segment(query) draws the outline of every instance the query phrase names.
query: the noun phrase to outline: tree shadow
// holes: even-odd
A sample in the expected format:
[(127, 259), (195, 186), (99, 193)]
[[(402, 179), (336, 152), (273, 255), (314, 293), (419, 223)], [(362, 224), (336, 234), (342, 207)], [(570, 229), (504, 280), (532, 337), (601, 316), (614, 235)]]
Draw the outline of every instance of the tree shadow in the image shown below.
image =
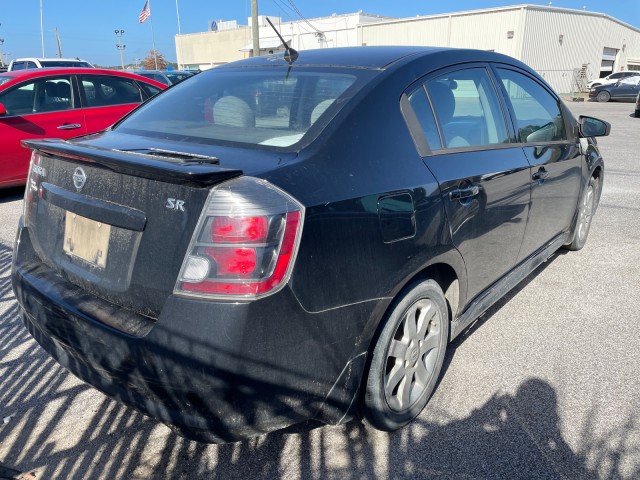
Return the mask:
[[(136, 478), (208, 479), (213, 478), (316, 478), (320, 479), (401, 478), (537, 478), (632, 478), (640, 476), (640, 448), (634, 439), (640, 429), (636, 416), (630, 416), (622, 427), (602, 433), (594, 422), (600, 413), (595, 406), (583, 428), (581, 445), (572, 449), (563, 437), (556, 392), (546, 380), (531, 378), (522, 383), (515, 394), (497, 393), (483, 405), (462, 418), (452, 418), (446, 407), (458, 401), (453, 394), (442, 392), (417, 420), (402, 430), (391, 433), (379, 432), (354, 422), (338, 426), (326, 426), (318, 422), (310, 421), (246, 441), (222, 445), (210, 445), (191, 441), (177, 435), (162, 424), (100, 394), (93, 388), (79, 381), (56, 363), (35, 343), (22, 325), (10, 286), (11, 249), (0, 244), (0, 419), (9, 418), (8, 422), (0, 424), (0, 467), (36, 472), (37, 478), (91, 479)], [(545, 269), (541, 267), (453, 343), (447, 362), (448, 367), (460, 343)]]

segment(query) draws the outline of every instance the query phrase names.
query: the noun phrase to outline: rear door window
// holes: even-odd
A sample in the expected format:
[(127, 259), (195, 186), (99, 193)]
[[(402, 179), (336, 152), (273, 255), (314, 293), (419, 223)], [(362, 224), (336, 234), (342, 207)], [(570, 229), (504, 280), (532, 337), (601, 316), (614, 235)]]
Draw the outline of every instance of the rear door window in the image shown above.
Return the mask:
[(436, 118), (442, 148), (446, 149), (472, 147), (481, 147), (508, 143), (508, 135), (504, 116), (492, 80), (485, 68), (479, 67), (450, 72), (428, 80), (425, 85), (427, 94)]
[(81, 87), (84, 97), (86, 106), (94, 107), (127, 104), (132, 103), (139, 103), (143, 100), (141, 91), (134, 80), (124, 78), (95, 75), (80, 75), (79, 78)]

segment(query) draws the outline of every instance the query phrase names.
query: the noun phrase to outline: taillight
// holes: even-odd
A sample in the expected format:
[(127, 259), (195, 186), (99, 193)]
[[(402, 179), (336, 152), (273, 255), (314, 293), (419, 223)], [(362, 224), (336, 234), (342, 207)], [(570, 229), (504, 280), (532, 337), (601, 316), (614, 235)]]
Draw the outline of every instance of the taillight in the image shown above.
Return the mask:
[(40, 178), (46, 176), (46, 170), (40, 165), (41, 157), (34, 149), (31, 155), (30, 163), (24, 196), (23, 209), (23, 223), (26, 228), (29, 224), (29, 216), (32, 205), (33, 205), (34, 195), (40, 195)]
[(214, 187), (209, 195), (185, 257), (175, 289), (175, 294), (224, 299), (253, 299), (274, 293), (285, 285), (291, 273), (302, 231), (304, 208), (299, 202), (269, 182), (251, 177), (241, 177)]

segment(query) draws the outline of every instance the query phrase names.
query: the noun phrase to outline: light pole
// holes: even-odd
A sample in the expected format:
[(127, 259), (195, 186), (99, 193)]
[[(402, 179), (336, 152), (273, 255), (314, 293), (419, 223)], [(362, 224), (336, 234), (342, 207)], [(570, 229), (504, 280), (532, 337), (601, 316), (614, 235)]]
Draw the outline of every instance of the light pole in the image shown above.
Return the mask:
[[(4, 67), (4, 61), (1, 49), (0, 50), (0, 66), (3, 67)], [(4, 39), (2, 38), (0, 38), (0, 48), (3, 45), (4, 41)]]
[(124, 62), (123, 51), (125, 47), (126, 49), (126, 45), (122, 44), (121, 40), (124, 33), (125, 33), (124, 30), (120, 30), (116, 29), (114, 32), (118, 40), (118, 42), (116, 46), (120, 52), (121, 62), (121, 67), (123, 71), (124, 69)]
[(124, 70), (125, 69), (124, 64), (123, 49), (127, 47), (121, 43), (121, 40), (124, 33), (125, 33), (124, 30), (120, 30), (116, 29), (115, 32), (116, 37), (117, 35), (118, 42), (116, 46), (119, 50), (120, 51), (121, 63), (122, 70)]

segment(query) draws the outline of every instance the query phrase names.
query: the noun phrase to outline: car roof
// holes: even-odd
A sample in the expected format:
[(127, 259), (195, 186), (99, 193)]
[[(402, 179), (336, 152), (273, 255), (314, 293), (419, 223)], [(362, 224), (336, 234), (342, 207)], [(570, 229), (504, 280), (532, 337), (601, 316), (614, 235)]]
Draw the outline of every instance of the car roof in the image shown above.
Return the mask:
[(18, 70), (0, 73), (0, 78), (5, 77), (12, 77), (11, 81), (4, 84), (0, 88), (3, 89), (19, 81), (32, 78), (48, 77), (52, 76), (77, 74), (98, 75), (106, 75), (130, 78), (150, 84), (157, 87), (160, 86), (164, 89), (166, 85), (148, 78), (128, 72), (117, 70), (101, 69), (85, 67), (60, 67), (56, 68)]
[(75, 58), (68, 58), (48, 57), (25, 57), (21, 58), (17, 58), (13, 60), (14, 62), (19, 61), (31, 61), (36, 60), (40, 62), (43, 61), (55, 61), (76, 62), (80, 62), (89, 63), (86, 61), (81, 59)]
[[(386, 69), (403, 60), (408, 61), (428, 58), (433, 60), (435, 64), (445, 65), (459, 63), (478, 61), (488, 61), (503, 62), (525, 67), (521, 62), (508, 56), (493, 52), (483, 50), (417, 46), (365, 46), (363, 47), (346, 47), (310, 50), (305, 50), (298, 52), (298, 58), (291, 64), (295, 66), (363, 68), (368, 69)], [(272, 66), (279, 64), (287, 65), (283, 53), (250, 58), (215, 67), (216, 69), (265, 66)]]

